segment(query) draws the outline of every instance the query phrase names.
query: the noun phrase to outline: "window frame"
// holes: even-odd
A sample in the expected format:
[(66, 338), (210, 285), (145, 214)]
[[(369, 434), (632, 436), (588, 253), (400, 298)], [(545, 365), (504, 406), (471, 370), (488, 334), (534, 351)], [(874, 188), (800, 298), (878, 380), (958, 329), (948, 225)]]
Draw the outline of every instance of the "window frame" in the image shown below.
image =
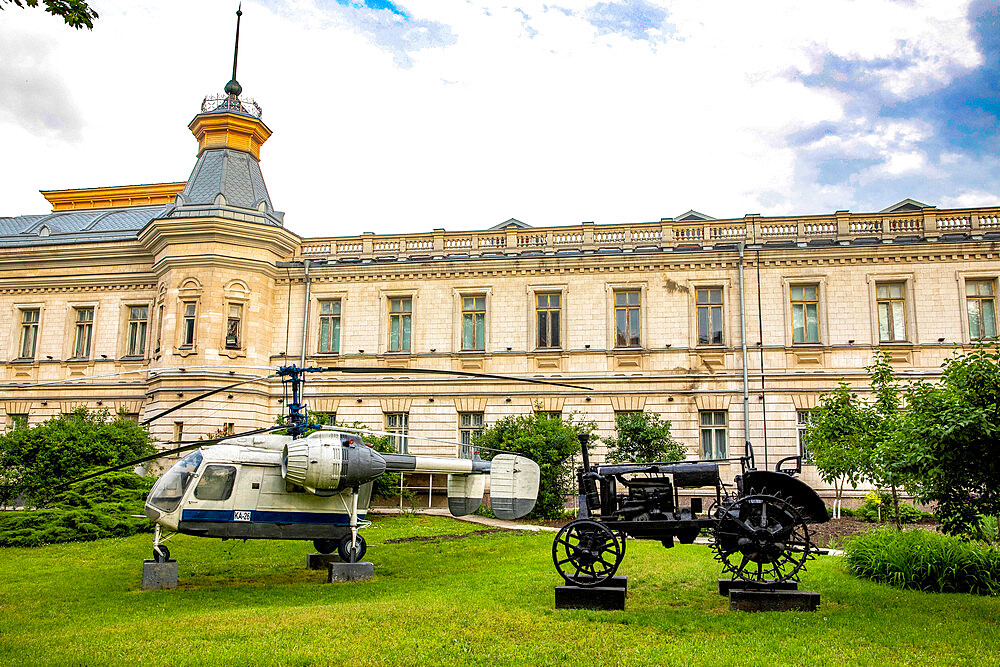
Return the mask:
[[(821, 292), (818, 283), (793, 283), (788, 286), (788, 300), (791, 317), (791, 339), (792, 345), (819, 345), (823, 342), (822, 327), (823, 318), (820, 311)], [(802, 322), (803, 340), (795, 340), (796, 333), (795, 316), (797, 304), (802, 306)], [(814, 340), (809, 338), (808, 311), (809, 304), (814, 306), (816, 322), (815, 326), (816, 336)], [(794, 289), (804, 290), (811, 289), (815, 290), (815, 299), (806, 299), (804, 291), (798, 300), (795, 296)]]
[[(1000, 330), (998, 330), (998, 318), (996, 310), (998, 281), (996, 277), (976, 275), (963, 276), (962, 293), (964, 300), (964, 312), (963, 323), (967, 328), (968, 339), (970, 343), (988, 343), (1000, 340)], [(993, 311), (992, 315), (994, 336), (985, 336), (986, 329), (983, 325), (984, 321), (982, 310), (982, 303), (987, 300), (992, 302)], [(982, 329), (979, 336), (973, 336), (970, 307), (972, 301), (978, 302), (980, 311), (979, 316)], [(992, 293), (988, 295), (969, 295), (969, 283), (986, 284), (990, 285)]]
[[(565, 305), (565, 293), (561, 290), (549, 290), (539, 289), (531, 292), (532, 301), (534, 345), (534, 349), (543, 351), (562, 350), (564, 346), (564, 336), (565, 328), (563, 324), (563, 317)], [(556, 296), (559, 300), (559, 304), (553, 308), (550, 302), (543, 307), (539, 302), (542, 297), (549, 299)], [(540, 322), (542, 314), (546, 314), (546, 334), (544, 342), (542, 338), (542, 326)], [(552, 326), (555, 322), (556, 336), (557, 340), (552, 345)]]
[[(189, 350), (196, 349), (197, 345), (197, 340), (198, 318), (200, 307), (200, 300), (196, 298), (181, 298), (179, 302), (180, 306), (179, 311), (179, 318), (180, 326), (178, 327), (179, 347), (181, 349)], [(188, 315), (189, 306), (193, 306), (194, 313)]]
[[(316, 320), (315, 329), (317, 333), (316, 349), (318, 354), (339, 355), (342, 341), (344, 301), (342, 296), (329, 296), (323, 295), (316, 298)], [(335, 323), (336, 343), (326, 346), (330, 349), (323, 349), (323, 327), (326, 322)], [(336, 305), (336, 313), (323, 313), (323, 305), (328, 303)], [(330, 335), (328, 342), (332, 341), (333, 336)]]
[[(694, 324), (695, 346), (700, 347), (725, 347), (727, 342), (726, 309), (725, 304), (727, 293), (726, 285), (720, 284), (706, 284), (704, 285), (691, 285), (694, 292)], [(719, 338), (717, 342), (711, 340), (703, 343), (702, 336), (702, 321), (701, 314), (703, 310), (709, 310), (709, 335), (711, 332), (712, 310), (718, 309)], [(715, 303), (709, 302), (702, 304), (700, 298), (702, 292), (715, 292), (719, 292), (719, 301)]]
[[(467, 459), (472, 458), (473, 453), (472, 448), (472, 441), (485, 430), (485, 413), (481, 411), (474, 411), (470, 412), (458, 412), (458, 427), (460, 448), (459, 457)], [(474, 422), (478, 417), (478, 424), (474, 423), (464, 424), (463, 420), (468, 417), (470, 422)]]
[[(463, 352), (486, 352), (487, 327), (487, 315), (488, 311), (487, 296), (485, 292), (479, 293), (459, 293), (460, 323), (460, 329), (459, 333), (460, 343), (459, 349)], [(471, 317), (472, 325), (472, 346), (467, 345), (466, 332), (466, 323)], [(472, 301), (472, 309), (467, 308), (469, 301)], [(481, 300), (482, 308), (478, 308), (478, 300)]]
[[(413, 346), (414, 298), (413, 294), (386, 295), (387, 320), (386, 318), (387, 334), (385, 341), (387, 352), (395, 354), (412, 354)], [(396, 349), (393, 348), (392, 340), (394, 319), (399, 321), (398, 327)], [(409, 325), (405, 348), (402, 340), (404, 322)], [(401, 301), (399, 311), (393, 313), (393, 301)], [(409, 302), (409, 310), (402, 310), (404, 300)]]
[[(41, 331), (42, 314), (43, 308), (39, 305), (25, 305), (16, 307), (18, 315), (17, 321), (19, 334), (18, 336), (17, 355), (15, 359), (19, 361), (32, 361), (36, 360), (38, 353), (38, 347)], [(31, 346), (30, 355), (25, 355), (26, 332), (30, 329), (31, 333)], [(36, 314), (35, 320), (31, 321), (26, 320), (27, 313), (32, 312)]]
[[(729, 424), (729, 415), (727, 410), (698, 410), (699, 450), (702, 460), (719, 461), (727, 459), (729, 452), (728, 432)], [(706, 456), (705, 443), (705, 433), (714, 434), (709, 436), (714, 455), (720, 443), (720, 439), (717, 435), (721, 432), (721, 444), (724, 449), (722, 456)], [(707, 415), (712, 415), (710, 424), (704, 424)], [(722, 424), (716, 423), (716, 417), (722, 416)]]
[[(646, 301), (644, 286), (636, 285), (617, 285), (610, 286), (611, 298), (611, 313), (610, 324), (611, 350), (634, 350), (643, 349), (644, 343), (643, 336), (645, 312), (643, 305)], [(630, 334), (627, 344), (619, 345), (618, 328), (618, 313), (620, 307), (625, 309), (626, 316), (626, 333), (631, 334), (630, 327), (632, 320), (628, 313), (632, 310), (636, 311), (636, 324), (638, 328), (635, 336), (636, 344), (631, 344), (632, 338)], [(618, 301), (618, 294), (626, 294), (637, 293), (638, 304), (628, 304), (629, 298), (625, 298), (626, 303), (619, 306)]]
[[(241, 301), (236, 301), (230, 300), (225, 303), (225, 327), (223, 332), (224, 336), (223, 344), (225, 350), (234, 351), (238, 351), (244, 349), (245, 345), (244, 335), (245, 328), (244, 324), (245, 318), (245, 303)], [(235, 336), (230, 335), (233, 328), (235, 328)], [(234, 317), (234, 308), (236, 314)]]
[[(209, 502), (225, 502), (231, 499), (238, 475), (238, 471), (237, 466), (228, 464), (211, 463), (206, 465), (201, 472), (192, 492), (194, 498)], [(225, 470), (227, 476), (221, 488), (224, 493), (219, 497), (215, 497), (211, 496), (203, 497), (199, 495), (199, 490), (207, 479), (210, 471), (214, 472), (217, 470)]]
[[(123, 357), (135, 359), (145, 358), (149, 343), (149, 338), (152, 309), (151, 303), (124, 303), (123, 307), (125, 311), (125, 318), (126, 324)], [(133, 344), (133, 340), (136, 336), (132, 333), (134, 328), (137, 335), (141, 328), (141, 337), (142, 343), (141, 347), (137, 352)], [(132, 317), (134, 309), (146, 308), (146, 317), (142, 319), (136, 319)]]
[[(390, 435), (390, 442), (394, 444), (397, 453), (402, 454), (408, 454), (408, 449), (407, 442), (408, 438), (398, 436), (408, 436), (409, 411), (401, 411), (399, 412), (385, 412), (384, 416), (385, 432), (399, 435)], [(402, 424), (393, 424), (389, 422), (399, 420)]]
[[(73, 339), (71, 354), (69, 358), (73, 360), (88, 360), (92, 357), (95, 322), (96, 322), (96, 305), (84, 304), (86, 305), (72, 305), (73, 319)], [(89, 318), (81, 317), (89, 313)]]
[[(877, 339), (880, 344), (902, 343), (908, 341), (909, 332), (907, 307), (908, 295), (907, 283), (903, 280), (878, 280), (874, 284), (876, 316), (875, 322)], [(902, 337), (896, 337), (896, 305), (898, 305), (902, 319)], [(886, 313), (886, 326), (888, 338), (883, 338), (883, 305), (887, 306)], [(893, 287), (898, 287), (901, 292), (900, 296), (892, 296)], [(883, 297), (879, 293), (882, 288), (887, 289), (887, 295)]]

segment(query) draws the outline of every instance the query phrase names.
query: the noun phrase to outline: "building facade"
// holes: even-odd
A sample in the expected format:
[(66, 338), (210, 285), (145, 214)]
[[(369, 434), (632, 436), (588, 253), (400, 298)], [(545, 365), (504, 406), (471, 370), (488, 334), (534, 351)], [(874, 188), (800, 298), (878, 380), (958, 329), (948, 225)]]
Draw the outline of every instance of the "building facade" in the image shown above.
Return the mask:
[[(611, 435), (616, 413), (644, 410), (665, 416), (693, 458), (738, 458), (747, 439), (769, 466), (800, 451), (800, 434), (819, 398), (842, 378), (862, 385), (875, 348), (887, 347), (900, 376), (933, 379), (952, 351), (997, 339), (996, 297), (1000, 270), (1000, 207), (941, 210), (910, 199), (879, 212), (717, 220), (693, 211), (653, 223), (536, 228), (511, 220), (484, 231), (302, 238), (286, 228), (270, 200), (259, 165), (261, 145), (271, 136), (258, 107), (231, 94), (208, 99), (189, 126), (199, 143), (198, 159), (186, 182), (45, 192), (52, 213), (0, 219), (0, 407), (6, 428), (35, 423), (82, 405), (146, 418), (207, 390), (261, 376), (154, 421), (150, 431), (162, 442), (266, 426), (284, 412), (281, 379), (264, 379), (280, 364), (368, 366), (386, 369), (379, 375), (317, 374), (309, 376), (305, 394), (309, 409), (342, 423), (361, 422), (375, 429), (408, 432), (410, 450), (439, 454), (467, 454), (437, 440), (467, 442), (482, 428), (505, 416), (542, 410), (597, 423), (598, 435)], [(501, 380), (415, 375), (415, 367), (559, 380), (592, 387), (588, 391)], [(822, 487), (814, 470), (806, 466), (805, 480)], [(739, 464), (723, 464), (730, 478)]]

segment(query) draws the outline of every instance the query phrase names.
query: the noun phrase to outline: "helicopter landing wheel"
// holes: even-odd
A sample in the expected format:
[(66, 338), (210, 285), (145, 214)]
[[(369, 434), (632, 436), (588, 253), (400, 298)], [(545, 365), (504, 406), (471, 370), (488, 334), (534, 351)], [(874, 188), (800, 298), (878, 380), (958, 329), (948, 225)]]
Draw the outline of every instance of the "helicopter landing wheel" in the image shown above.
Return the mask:
[(564, 526), (556, 536), (552, 551), (555, 567), (568, 584), (585, 587), (599, 586), (614, 576), (624, 556), (624, 549), (620, 540), (608, 527), (596, 521), (585, 519), (577, 519)]
[(358, 535), (356, 544), (352, 547), (351, 540), (351, 536), (347, 535), (340, 542), (337, 548), (338, 554), (343, 562), (354, 563), (359, 562), (364, 556), (367, 550), (367, 545), (364, 537)]
[(816, 550), (810, 538), (806, 523), (793, 505), (781, 497), (764, 494), (753, 494), (739, 499), (720, 509), (718, 520), (713, 532), (712, 546), (716, 559), (722, 563), (726, 572), (732, 573), (732, 578), (753, 581), (785, 581), (795, 579), (807, 560), (813, 559)]
[(167, 546), (161, 545), (156, 545), (153, 549), (153, 561), (160, 563), (164, 563), (170, 560), (170, 552)]
[(321, 539), (323, 538), (313, 540), (313, 545), (317, 552), (324, 554), (331, 554), (338, 548), (338, 544), (336, 540), (332, 539)]

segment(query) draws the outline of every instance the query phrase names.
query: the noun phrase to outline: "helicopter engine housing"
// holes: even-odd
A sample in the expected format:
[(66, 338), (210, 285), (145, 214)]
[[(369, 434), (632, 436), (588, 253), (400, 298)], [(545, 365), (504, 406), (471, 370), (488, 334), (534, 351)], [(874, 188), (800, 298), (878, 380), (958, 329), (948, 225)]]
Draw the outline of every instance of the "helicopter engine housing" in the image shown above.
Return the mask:
[(284, 446), (281, 462), (282, 477), (291, 483), (300, 486), (317, 495), (330, 495), (344, 489), (359, 486), (380, 476), (385, 470), (386, 462), (378, 452), (364, 444), (358, 436), (352, 434), (321, 432), (291, 442)]

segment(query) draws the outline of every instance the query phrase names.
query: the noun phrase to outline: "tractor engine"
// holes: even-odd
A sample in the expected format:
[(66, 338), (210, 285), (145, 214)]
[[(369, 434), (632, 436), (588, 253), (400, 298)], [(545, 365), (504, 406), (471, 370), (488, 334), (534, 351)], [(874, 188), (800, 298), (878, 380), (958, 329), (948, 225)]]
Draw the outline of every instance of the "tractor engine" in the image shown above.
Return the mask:
[(668, 477), (644, 479), (632, 479), (628, 489), (628, 496), (620, 496), (620, 510), (626, 520), (659, 520), (667, 518), (674, 512), (674, 496), (673, 485)]

